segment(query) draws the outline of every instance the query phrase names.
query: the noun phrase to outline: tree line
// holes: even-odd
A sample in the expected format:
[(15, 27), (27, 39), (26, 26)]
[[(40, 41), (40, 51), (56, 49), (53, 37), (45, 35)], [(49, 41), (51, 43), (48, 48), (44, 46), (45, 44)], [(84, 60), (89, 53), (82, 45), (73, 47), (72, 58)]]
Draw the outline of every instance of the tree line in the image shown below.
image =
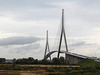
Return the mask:
[[(47, 64), (51, 65), (49, 64), (53, 65), (54, 63), (54, 65), (61, 64), (61, 65), (66, 64), (66, 62), (64, 58), (64, 57), (57, 58), (55, 57), (51, 60), (41, 60), (35, 59), (32, 57), (30, 57), (28, 58), (15, 59), (14, 57), (13, 62), (8, 62), (8, 64), (40, 64), (49, 65)], [(5, 63), (6, 59), (4, 58), (0, 58), (0, 63)], [(7, 65), (7, 62), (6, 63)]]
[(60, 64), (65, 64), (66, 63), (64, 57), (56, 58), (55, 56), (51, 61), (49, 60), (41, 60), (35, 59), (32, 57), (28, 57), (30, 58), (24, 58), (15, 60), (14, 58), (14, 63), (17, 64), (46, 64), (44, 65), (53, 64), (55, 65)]
[(3, 63), (7, 60), (5, 58), (0, 58), (0, 63)]

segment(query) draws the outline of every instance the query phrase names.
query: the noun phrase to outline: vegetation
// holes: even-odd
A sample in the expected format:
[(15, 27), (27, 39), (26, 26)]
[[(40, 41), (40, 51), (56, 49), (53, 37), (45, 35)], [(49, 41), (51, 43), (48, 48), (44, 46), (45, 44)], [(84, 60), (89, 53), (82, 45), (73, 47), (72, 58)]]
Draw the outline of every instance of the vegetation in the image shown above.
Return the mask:
[(35, 59), (31, 57), (27, 58), (25, 58), (14, 60), (14, 63), (17, 64), (40, 64), (44, 65), (42, 64), (47, 65), (59, 65), (57, 64), (62, 65), (66, 64), (64, 57), (56, 58), (56, 57), (51, 60), (52, 61), (48, 60), (40, 60), (40, 61), (37, 59)]
[[(95, 73), (93, 74), (98, 73), (100, 73), (100, 62), (97, 62), (93, 60), (87, 59), (86, 60), (82, 60), (82, 61), (76, 64), (77, 65), (81, 66), (77, 68), (78, 67), (74, 68), (72, 66), (72, 70), (71, 68), (65, 68), (53, 69), (54, 68), (50, 69), (50, 71), (57, 72), (64, 72), (64, 75), (81, 75)], [(50, 75), (61, 75), (59, 74), (47, 74)], [(49, 70), (48, 69), (48, 71), (49, 71)]]
[(0, 64), (4, 62), (5, 62), (5, 58), (0, 58)]
[(38, 64), (38, 60), (31, 57), (27, 58), (19, 59), (15, 60), (15, 64)]
[(100, 67), (100, 62), (94, 61), (95, 60), (85, 59), (87, 60), (83, 60), (76, 64), (81, 66), (84, 67), (98, 67), (96, 66)]
[(56, 58), (56, 57), (52, 59), (52, 64), (56, 65), (60, 64), (58, 65), (62, 65), (66, 64), (64, 57)]
[[(24, 71), (29, 70), (31, 71), (36, 70), (41, 70), (39, 69), (44, 70), (50, 74), (48, 75), (80, 75), (85, 74), (96, 73), (100, 73), (100, 62), (97, 62), (89, 59), (83, 60), (75, 65), (73, 66), (77, 66), (75, 67), (72, 66), (74, 65), (70, 65), (71, 67), (55, 67), (57, 66), (53, 67), (53, 65), (61, 65), (59, 66), (65, 65), (66, 66), (66, 63), (64, 57), (60, 57), (59, 59), (57, 58), (53, 58), (52, 61), (47, 60), (43, 60), (39, 61), (38, 59), (35, 59), (31, 57), (27, 58), (17, 59), (18, 60), (15, 59), (14, 58), (12, 64), (8, 64), (6, 63), (5, 65), (4, 62), (6, 60), (2, 59), (0, 61), (2, 60), (2, 62), (0, 62), (4, 64), (2, 64), (0, 64), (0, 70), (16, 70), (14, 71), (18, 70), (21, 71), (22, 70), (26, 70)], [(48, 66), (49, 65), (51, 65), (51, 67), (47, 67), (43, 66), (45, 67), (38, 66), (34, 66), (34, 65), (40, 65), (44, 65), (44, 64)], [(31, 66), (28, 66), (26, 65), (30, 65)], [(80, 66), (80, 67), (76, 67), (78, 66)], [(31, 65), (32, 65), (33, 65), (32, 67)]]

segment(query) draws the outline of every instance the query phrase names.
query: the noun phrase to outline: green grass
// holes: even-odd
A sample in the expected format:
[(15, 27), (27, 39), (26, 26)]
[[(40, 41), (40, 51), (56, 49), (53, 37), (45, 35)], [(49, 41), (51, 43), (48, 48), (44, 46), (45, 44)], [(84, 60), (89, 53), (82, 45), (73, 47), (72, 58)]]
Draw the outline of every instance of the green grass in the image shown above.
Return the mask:
[[(53, 68), (54, 71), (57, 72), (64, 72), (65, 74), (63, 75), (80, 75), (89, 74), (96, 73), (100, 73), (100, 62), (97, 62), (93, 60), (87, 59), (86, 60), (82, 60), (82, 61), (76, 64), (77, 65), (81, 66), (78, 68), (72, 68), (72, 70), (68, 70), (68, 68), (63, 68), (55, 69)], [(47, 74), (50, 75), (61, 75), (59, 74)], [(51, 72), (53, 70), (51, 69), (50, 69)]]
[(100, 67), (100, 62), (94, 61), (95, 60), (93, 60), (87, 59), (83, 60), (80, 62), (76, 64), (79, 65), (83, 67)]

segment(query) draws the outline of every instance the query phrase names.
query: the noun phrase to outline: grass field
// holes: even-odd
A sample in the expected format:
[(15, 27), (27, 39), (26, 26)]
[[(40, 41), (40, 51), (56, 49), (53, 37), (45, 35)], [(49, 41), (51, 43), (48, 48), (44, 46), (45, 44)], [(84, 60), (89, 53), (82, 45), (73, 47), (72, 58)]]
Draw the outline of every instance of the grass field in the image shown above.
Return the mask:
[(100, 62), (92, 61), (94, 60), (90, 60), (86, 59), (88, 60), (84, 60), (75, 65), (71, 65), (72, 67), (73, 68), (68, 68), (70, 65), (20, 65), (14, 64), (16, 65), (10, 64), (0, 64), (0, 75), (100, 75)]

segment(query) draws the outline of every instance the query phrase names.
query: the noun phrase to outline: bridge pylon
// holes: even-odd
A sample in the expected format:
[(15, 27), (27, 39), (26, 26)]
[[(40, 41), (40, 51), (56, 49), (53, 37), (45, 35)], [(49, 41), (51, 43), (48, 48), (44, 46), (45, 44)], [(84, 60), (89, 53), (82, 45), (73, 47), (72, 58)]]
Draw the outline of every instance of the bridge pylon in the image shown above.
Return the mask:
[[(62, 9), (62, 25), (60, 38), (59, 46), (58, 50), (58, 54), (57, 58), (59, 58), (60, 54), (61, 46), (62, 40), (63, 35), (64, 36), (64, 40), (66, 49), (66, 52), (68, 52), (68, 49), (66, 37), (64, 26), (64, 9)], [(66, 56), (66, 54), (64, 55)], [(67, 57), (65, 57), (65, 58), (66, 58)]]
[[(47, 53), (47, 50), (49, 54), (50, 51), (48, 39), (48, 29), (47, 31), (46, 40), (46, 44), (45, 48), (44, 59)], [(51, 60), (51, 55), (50, 57), (50, 62)]]

